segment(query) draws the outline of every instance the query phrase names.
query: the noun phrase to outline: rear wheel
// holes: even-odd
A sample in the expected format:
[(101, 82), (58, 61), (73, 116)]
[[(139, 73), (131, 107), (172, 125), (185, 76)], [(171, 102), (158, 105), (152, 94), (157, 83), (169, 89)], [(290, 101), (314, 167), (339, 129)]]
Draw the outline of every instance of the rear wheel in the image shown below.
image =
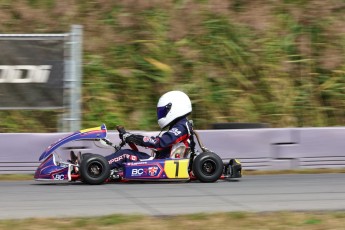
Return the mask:
[(202, 182), (214, 182), (218, 180), (222, 174), (223, 170), (223, 162), (221, 158), (216, 154), (212, 152), (203, 152), (194, 159), (193, 164), (193, 172), (197, 179), (201, 181)]
[(87, 153), (81, 154), (79, 151), (78, 156), (78, 164), (81, 165), (81, 163), (83, 160), (84, 159), (87, 157), (91, 157), (90, 156), (95, 154), (93, 153)]
[(93, 185), (96, 185), (104, 183), (106, 179), (108, 179), (110, 175), (110, 166), (107, 160), (103, 156), (96, 154), (92, 154), (88, 155), (84, 155), (80, 165), (80, 170), (81, 180), (85, 183)]

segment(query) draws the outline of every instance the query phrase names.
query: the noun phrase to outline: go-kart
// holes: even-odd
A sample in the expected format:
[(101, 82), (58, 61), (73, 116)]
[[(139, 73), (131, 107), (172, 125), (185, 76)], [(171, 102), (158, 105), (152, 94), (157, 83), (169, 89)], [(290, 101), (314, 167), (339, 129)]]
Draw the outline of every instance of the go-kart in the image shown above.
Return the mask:
[[(63, 180), (68, 181), (80, 181), (87, 184), (96, 185), (109, 182), (148, 181), (183, 181), (198, 180), (202, 182), (214, 182), (220, 179), (240, 178), (242, 169), (241, 164), (237, 159), (231, 159), (225, 163), (217, 154), (210, 151), (202, 145), (199, 136), (196, 131), (192, 131), (202, 151), (195, 150), (195, 147), (187, 148), (183, 145), (177, 145), (173, 147), (169, 158), (165, 159), (147, 159), (134, 162), (123, 163), (123, 167), (119, 169), (111, 169), (109, 164), (103, 155), (95, 153), (83, 153), (80, 151), (76, 155), (72, 149), (68, 160), (64, 161), (57, 150), (63, 145), (75, 141), (93, 141), (98, 147), (103, 146), (112, 146), (116, 152), (126, 144), (122, 139), (119, 145), (113, 145), (107, 138), (107, 129), (104, 124), (99, 127), (81, 130), (71, 134), (49, 146), (41, 155), (39, 159), (42, 162), (37, 169), (34, 176), (35, 180), (40, 180), (59, 181)], [(132, 149), (137, 150), (137, 146), (130, 142), (129, 145)], [(122, 126), (118, 131), (124, 130)]]

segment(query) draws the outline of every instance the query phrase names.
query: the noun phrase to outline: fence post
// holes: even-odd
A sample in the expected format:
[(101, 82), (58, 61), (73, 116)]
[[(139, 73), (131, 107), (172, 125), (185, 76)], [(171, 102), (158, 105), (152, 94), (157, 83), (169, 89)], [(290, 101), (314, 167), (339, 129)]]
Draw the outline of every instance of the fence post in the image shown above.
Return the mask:
[(83, 37), (81, 25), (72, 25), (70, 34), (69, 49), (69, 54), (70, 58), (68, 67), (66, 68), (65, 87), (65, 92), (67, 91), (68, 96), (66, 99), (65, 111), (63, 116), (63, 120), (62, 131), (66, 131), (71, 132), (79, 130), (81, 127), (81, 106), (82, 76), (82, 37)]

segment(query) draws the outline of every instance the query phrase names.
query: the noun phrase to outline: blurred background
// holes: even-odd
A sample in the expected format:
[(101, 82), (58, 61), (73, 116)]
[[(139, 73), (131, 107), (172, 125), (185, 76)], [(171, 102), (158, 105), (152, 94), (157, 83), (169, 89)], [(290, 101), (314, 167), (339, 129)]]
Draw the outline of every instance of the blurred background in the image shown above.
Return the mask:
[[(158, 130), (156, 115), (156, 103), (161, 94), (171, 90), (181, 90), (187, 93), (193, 101), (193, 112), (191, 116), (197, 129), (209, 129), (213, 123), (236, 122), (265, 123), (272, 127), (301, 127), (344, 126), (345, 119), (345, 2), (341, 0), (140, 0), (96, 0), (92, 1), (54, 0), (0, 0), (0, 33), (67, 33), (73, 23), (83, 26), (82, 128), (98, 126), (105, 122), (110, 130), (117, 124), (123, 124), (127, 129), (146, 130)], [(62, 110), (0, 110), (0, 132), (57, 132)], [(7, 98), (1, 91), (0, 96)]]

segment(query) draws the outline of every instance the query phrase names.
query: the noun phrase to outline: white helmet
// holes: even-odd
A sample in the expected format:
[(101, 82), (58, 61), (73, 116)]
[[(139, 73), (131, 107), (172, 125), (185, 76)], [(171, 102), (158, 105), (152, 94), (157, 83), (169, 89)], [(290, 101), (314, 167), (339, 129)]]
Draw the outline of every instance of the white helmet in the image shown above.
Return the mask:
[(188, 114), (192, 111), (192, 107), (191, 102), (189, 98), (184, 92), (180, 91), (170, 91), (161, 96), (158, 102), (157, 107), (157, 115), (158, 123), (161, 128), (162, 129), (169, 125), (171, 122), (180, 117), (184, 116)]

